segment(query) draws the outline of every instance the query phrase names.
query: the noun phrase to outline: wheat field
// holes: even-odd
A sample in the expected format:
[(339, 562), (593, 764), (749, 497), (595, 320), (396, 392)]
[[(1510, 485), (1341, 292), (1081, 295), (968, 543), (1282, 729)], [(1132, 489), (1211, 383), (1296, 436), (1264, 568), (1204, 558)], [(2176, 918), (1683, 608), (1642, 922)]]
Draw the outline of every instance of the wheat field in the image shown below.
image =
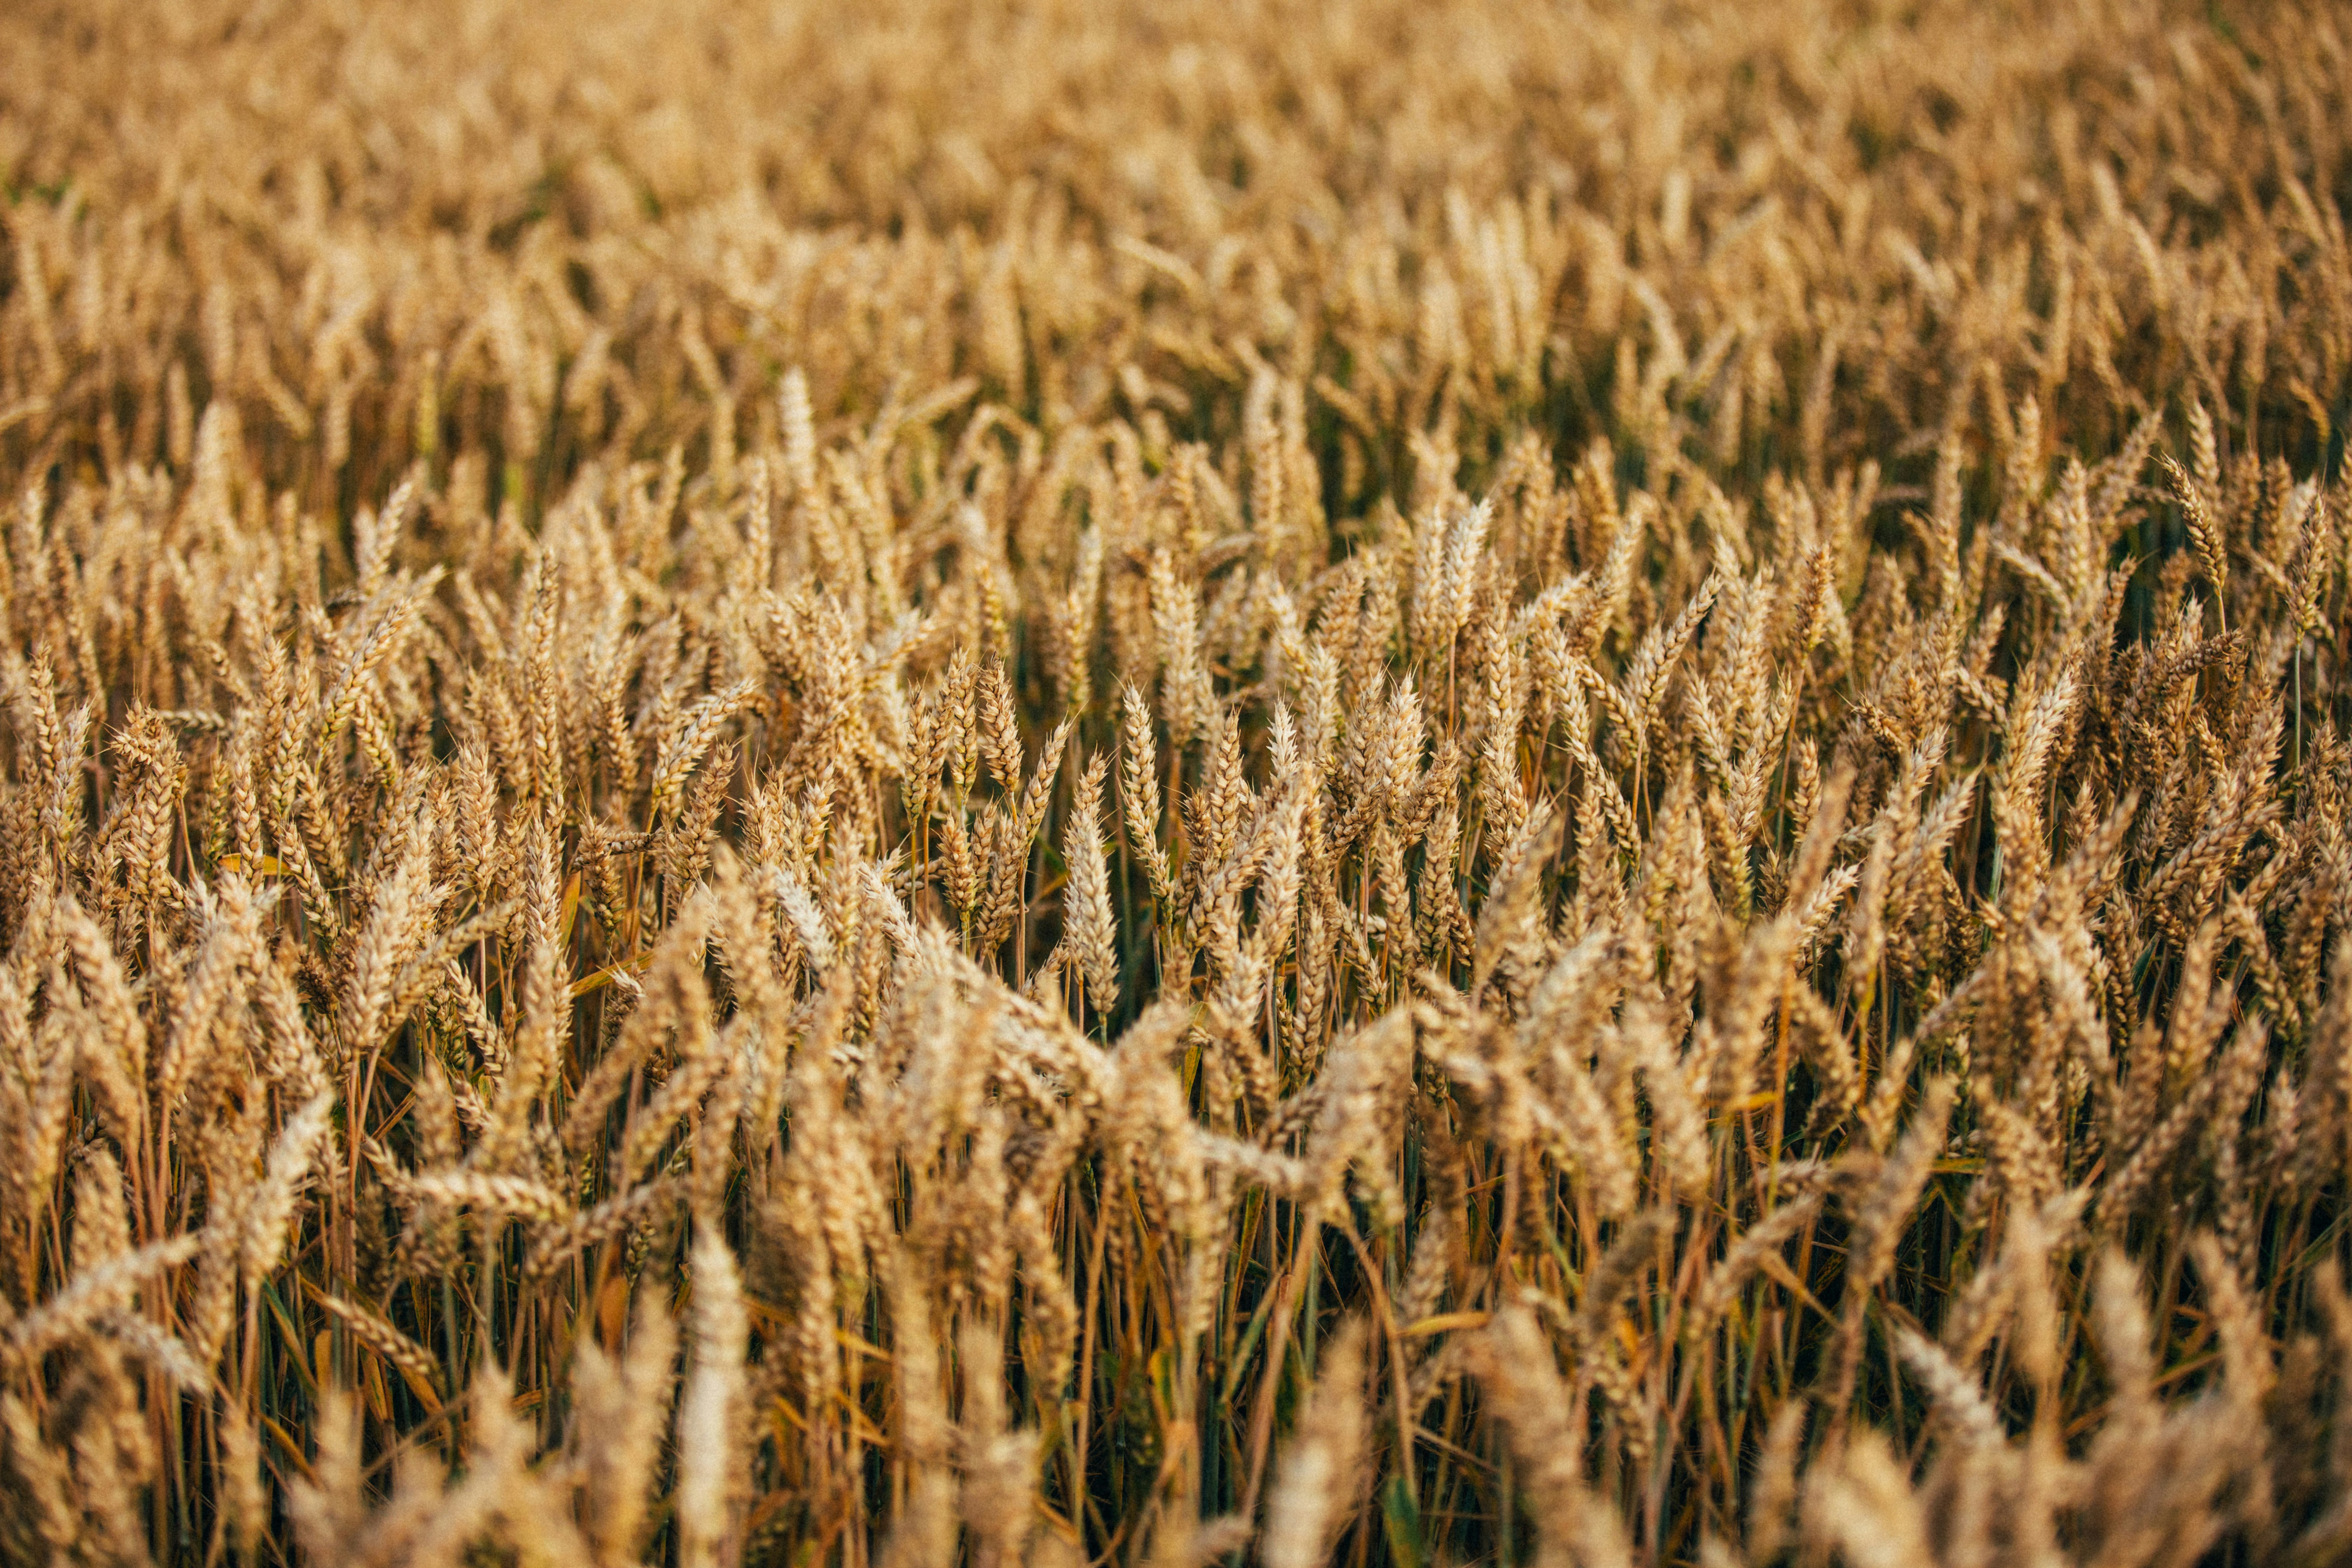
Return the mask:
[(1785, 5), (1067, 0), (218, 5), (24, 0), (0, 30), (0, 1561), (49, 1563), (943, 1568), (2310, 1564), (2352, 1562), (2352, 10), (2340, 4)]

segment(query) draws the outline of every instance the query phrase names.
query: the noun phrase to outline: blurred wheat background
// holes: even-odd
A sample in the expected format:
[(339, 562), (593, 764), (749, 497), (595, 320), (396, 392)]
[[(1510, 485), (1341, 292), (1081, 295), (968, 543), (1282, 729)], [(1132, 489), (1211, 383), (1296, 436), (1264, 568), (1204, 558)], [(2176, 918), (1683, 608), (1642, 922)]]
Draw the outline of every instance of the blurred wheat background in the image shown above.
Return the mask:
[(1075, 4), (26, 4), (0, 16), (0, 1559), (14, 1563), (1171, 1568), (1226, 1564), (2320, 1564), (2352, 1561), (2352, 58), (2344, 5)]

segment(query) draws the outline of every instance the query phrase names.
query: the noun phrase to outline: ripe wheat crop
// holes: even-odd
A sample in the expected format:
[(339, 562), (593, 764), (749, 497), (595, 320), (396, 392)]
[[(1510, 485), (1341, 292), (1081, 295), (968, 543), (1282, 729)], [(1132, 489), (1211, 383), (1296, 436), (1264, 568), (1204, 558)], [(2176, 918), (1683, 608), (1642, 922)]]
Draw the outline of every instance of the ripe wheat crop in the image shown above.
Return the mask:
[(2334, 1563), (2352, 1555), (2352, 13), (2339, 4), (1133, 4), (154, 5), (90, 0), (0, 16), (0, 1561), (68, 1563), (927, 1568)]

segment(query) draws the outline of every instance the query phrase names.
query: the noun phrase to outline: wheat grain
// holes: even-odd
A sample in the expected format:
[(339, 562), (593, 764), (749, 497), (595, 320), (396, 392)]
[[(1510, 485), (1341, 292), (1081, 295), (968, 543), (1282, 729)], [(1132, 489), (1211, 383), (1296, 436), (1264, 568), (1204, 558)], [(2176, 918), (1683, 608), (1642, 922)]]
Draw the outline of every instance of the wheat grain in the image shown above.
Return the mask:
[(2352, 1158), (2351, 749), (2345, 738), (2347, 72), (2341, 7), (1830, 7), (1665, 17), (1643, 7), (919, 7), (754, 27), (733, 0), (678, 18), (627, 5), (184, 16), (103, 1), (0, 15), (19, 90), (0, 120), (0, 1556), (14, 1561), (904, 1563), (2333, 1562), (2352, 1536), (2342, 1225)]

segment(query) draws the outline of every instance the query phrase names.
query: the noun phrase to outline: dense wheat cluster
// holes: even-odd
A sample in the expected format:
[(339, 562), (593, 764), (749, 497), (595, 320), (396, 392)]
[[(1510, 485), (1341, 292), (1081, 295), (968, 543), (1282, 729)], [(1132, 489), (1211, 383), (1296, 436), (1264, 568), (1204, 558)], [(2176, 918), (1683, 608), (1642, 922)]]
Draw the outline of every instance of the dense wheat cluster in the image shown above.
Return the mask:
[(0, 22), (0, 1558), (11, 1563), (1196, 1568), (1208, 1564), (2326, 1564), (2352, 1552), (2352, 15), (2340, 6), (1429, 4), (583, 5), (13, 6)]

